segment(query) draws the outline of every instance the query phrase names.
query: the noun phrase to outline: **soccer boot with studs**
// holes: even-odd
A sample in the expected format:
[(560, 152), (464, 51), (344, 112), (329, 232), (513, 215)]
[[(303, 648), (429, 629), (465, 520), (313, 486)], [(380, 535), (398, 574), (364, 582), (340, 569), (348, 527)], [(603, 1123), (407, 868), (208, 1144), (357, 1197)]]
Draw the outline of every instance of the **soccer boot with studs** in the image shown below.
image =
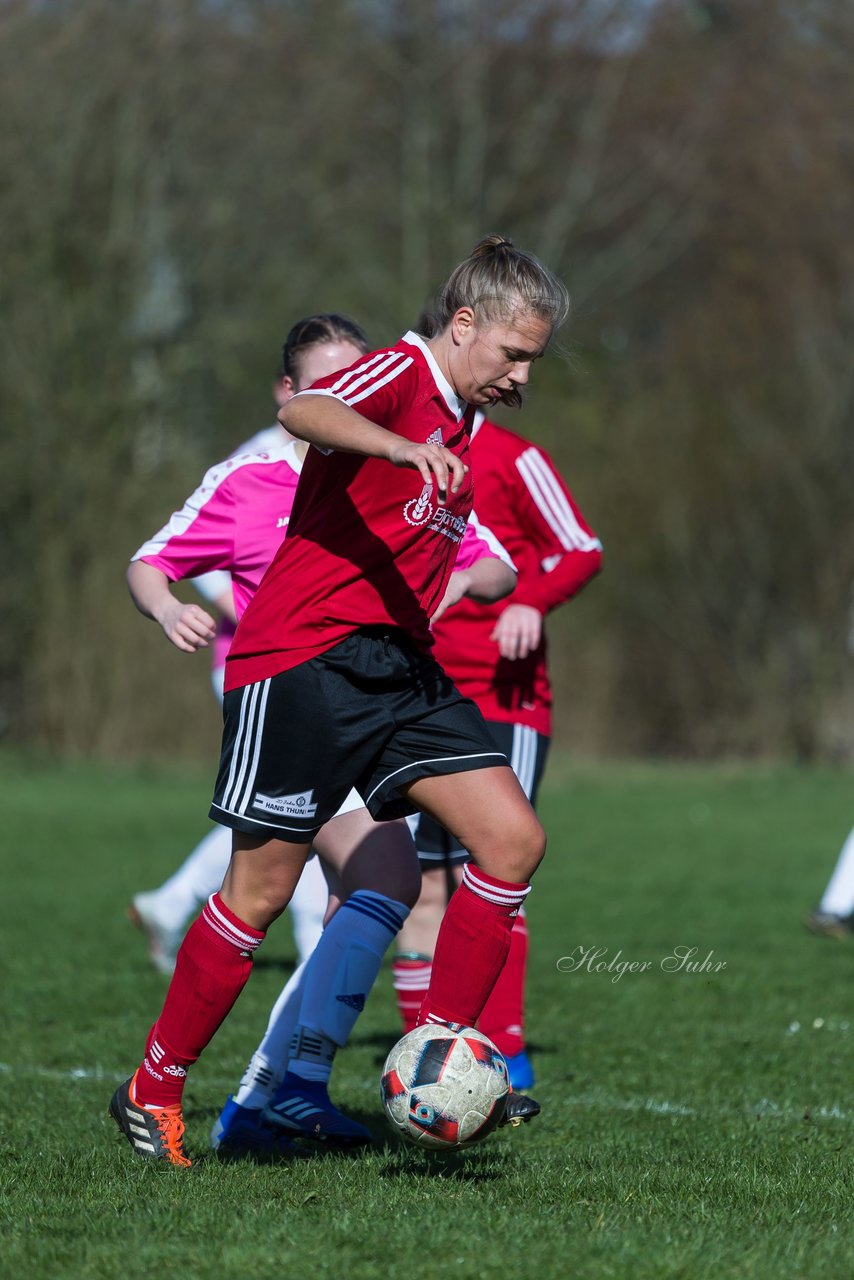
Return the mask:
[(177, 953), (183, 939), (185, 931), (184, 926), (176, 927), (165, 920), (159, 907), (157, 892), (136, 893), (126, 911), (129, 920), (147, 936), (151, 962), (157, 970), (167, 976), (171, 976), (175, 968)]
[(288, 1071), (271, 1102), (262, 1113), (262, 1122), (279, 1132), (332, 1146), (348, 1148), (370, 1145), (373, 1141), (373, 1136), (368, 1129), (346, 1115), (332, 1104), (325, 1083), (306, 1080)]
[(212, 1128), (210, 1138), (211, 1146), (221, 1159), (233, 1159), (247, 1157), (267, 1160), (293, 1156), (297, 1150), (296, 1145), (280, 1130), (274, 1130), (262, 1122), (262, 1109), (243, 1107), (230, 1095), (223, 1109)]
[(527, 1123), (541, 1112), (541, 1107), (534, 1099), (522, 1093), (515, 1092), (511, 1090), (507, 1098), (504, 1116), (500, 1122), (499, 1127), (509, 1126), (516, 1127), (523, 1123)]
[(804, 920), (805, 927), (815, 935), (846, 941), (851, 939), (854, 934), (854, 918), (841, 916), (833, 913), (823, 911), (817, 908), (811, 912)]
[(180, 1103), (165, 1108), (149, 1109), (137, 1104), (134, 1095), (136, 1073), (117, 1088), (110, 1102), (109, 1113), (137, 1154), (143, 1158), (161, 1161), (179, 1167), (189, 1167), (192, 1162), (186, 1154), (183, 1145), (184, 1125)]

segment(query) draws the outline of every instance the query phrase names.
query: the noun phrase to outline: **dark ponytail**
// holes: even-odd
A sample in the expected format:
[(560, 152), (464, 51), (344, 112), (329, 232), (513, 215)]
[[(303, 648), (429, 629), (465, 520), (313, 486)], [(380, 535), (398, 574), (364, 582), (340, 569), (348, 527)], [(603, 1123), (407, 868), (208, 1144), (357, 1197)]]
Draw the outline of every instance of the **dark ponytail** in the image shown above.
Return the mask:
[(279, 373), (279, 377), (290, 377), (298, 387), (300, 380), (300, 360), (305, 351), (317, 345), (338, 342), (351, 342), (363, 352), (369, 351), (368, 339), (360, 326), (350, 319), (335, 313), (323, 313), (304, 318), (297, 322), (290, 331), (283, 346)]

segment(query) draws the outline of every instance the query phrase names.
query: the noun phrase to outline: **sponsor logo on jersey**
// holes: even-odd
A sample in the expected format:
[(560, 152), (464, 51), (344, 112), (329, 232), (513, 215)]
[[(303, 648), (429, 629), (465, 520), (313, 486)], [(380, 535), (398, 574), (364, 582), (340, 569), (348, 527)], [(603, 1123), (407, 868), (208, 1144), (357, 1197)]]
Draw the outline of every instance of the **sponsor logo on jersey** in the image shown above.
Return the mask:
[(443, 445), (443, 437), (441, 428), (437, 428), (426, 438), (426, 443), (430, 444)]
[(455, 543), (459, 543), (464, 535), (466, 524), (466, 520), (444, 508), (439, 508), (436, 513), (430, 525), (431, 531), (443, 534)]
[(284, 528), (288, 526), (289, 520), (289, 516), (283, 516), (278, 518), (276, 525), (277, 528)]
[(432, 484), (428, 484), (423, 487), (418, 498), (412, 499), (403, 506), (403, 516), (409, 524), (416, 527), (426, 524), (431, 518), (433, 514), (433, 506), (430, 500), (432, 493)]
[(257, 793), (252, 802), (252, 807), (258, 810), (283, 816), (313, 818), (317, 810), (317, 803), (313, 802), (313, 788), (286, 796), (275, 797)]
[(447, 537), (454, 543), (459, 543), (465, 533), (466, 521), (463, 517), (454, 514), (445, 507), (434, 507), (430, 500), (432, 496), (432, 485), (425, 485), (417, 499), (412, 499), (404, 505), (403, 514), (407, 522), (414, 527), (428, 525), (431, 532), (439, 533)]

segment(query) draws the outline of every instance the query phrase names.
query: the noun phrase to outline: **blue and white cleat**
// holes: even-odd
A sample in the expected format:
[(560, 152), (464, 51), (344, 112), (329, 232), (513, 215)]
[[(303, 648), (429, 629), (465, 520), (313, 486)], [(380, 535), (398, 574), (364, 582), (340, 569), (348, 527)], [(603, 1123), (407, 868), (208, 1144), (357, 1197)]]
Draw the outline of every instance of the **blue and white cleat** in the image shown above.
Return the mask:
[(270, 1104), (263, 1110), (263, 1123), (278, 1132), (342, 1148), (352, 1148), (371, 1144), (375, 1140), (369, 1130), (337, 1109), (331, 1102), (325, 1083), (309, 1081), (288, 1072)]
[(212, 1148), (222, 1158), (238, 1158), (247, 1156), (265, 1159), (294, 1155), (296, 1151), (295, 1145), (279, 1130), (273, 1130), (262, 1123), (262, 1110), (240, 1106), (230, 1094), (222, 1111), (212, 1127), (210, 1138)]
[(524, 1049), (517, 1054), (510, 1056), (505, 1056), (505, 1060), (508, 1070), (508, 1076), (511, 1087), (515, 1090), (526, 1090), (534, 1086), (535, 1080), (533, 1065)]

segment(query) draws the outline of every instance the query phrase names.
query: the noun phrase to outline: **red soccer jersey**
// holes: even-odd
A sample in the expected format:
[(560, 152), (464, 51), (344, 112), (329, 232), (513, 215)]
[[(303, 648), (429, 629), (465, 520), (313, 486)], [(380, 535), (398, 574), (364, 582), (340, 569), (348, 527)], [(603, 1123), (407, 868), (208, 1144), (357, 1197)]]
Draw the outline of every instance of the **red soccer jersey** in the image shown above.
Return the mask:
[[(473, 486), (470, 471), (458, 491), (439, 505), (435, 483), (426, 486), (417, 470), (395, 467), (386, 460), (311, 448), (305, 461), (285, 539), (240, 622), (226, 665), (225, 690), (229, 691), (285, 671), (328, 650), (361, 627), (377, 625), (401, 628), (423, 649), (432, 646), (429, 619), (445, 591), (472, 506)], [(466, 463), (474, 410), (457, 397), (423, 340), (410, 332), (393, 347), (363, 357), (348, 369), (320, 380), (303, 395), (331, 394), (376, 424), (414, 442), (440, 442)]]
[(535, 607), (544, 615), (577, 593), (600, 570), (602, 546), (585, 522), (553, 462), (544, 451), (510, 431), (485, 420), (478, 414), (474, 421), (469, 458), (477, 488), (477, 514), (509, 552), (518, 570), (518, 582), (512, 596), (490, 605), (464, 599), (447, 612), (436, 625), (434, 654), (466, 696), (473, 698), (487, 719), (524, 725), (548, 736), (551, 732), (551, 690), (548, 674), (545, 638), (527, 659), (503, 660), (491, 635), (499, 616), (508, 605), (519, 603)]

